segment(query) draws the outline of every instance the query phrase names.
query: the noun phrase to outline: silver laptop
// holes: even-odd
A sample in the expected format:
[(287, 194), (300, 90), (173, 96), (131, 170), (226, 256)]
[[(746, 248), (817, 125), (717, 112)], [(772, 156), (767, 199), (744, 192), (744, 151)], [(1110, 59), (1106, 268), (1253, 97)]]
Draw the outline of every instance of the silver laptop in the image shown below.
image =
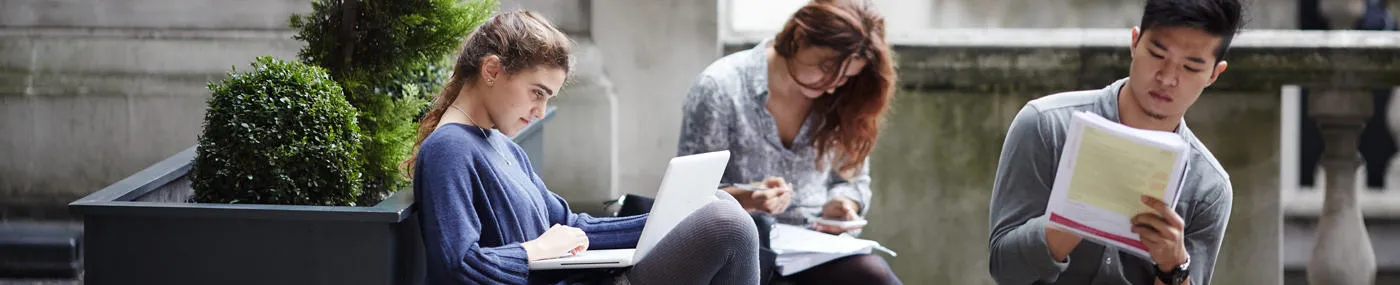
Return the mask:
[(529, 269), (537, 270), (600, 268), (611, 268), (632, 266), (636, 262), (641, 260), (669, 233), (686, 217), (708, 203), (717, 200), (715, 193), (730, 156), (728, 150), (672, 158), (664, 175), (651, 212), (641, 234), (639, 242), (636, 249), (588, 250), (577, 255), (545, 260), (529, 261)]

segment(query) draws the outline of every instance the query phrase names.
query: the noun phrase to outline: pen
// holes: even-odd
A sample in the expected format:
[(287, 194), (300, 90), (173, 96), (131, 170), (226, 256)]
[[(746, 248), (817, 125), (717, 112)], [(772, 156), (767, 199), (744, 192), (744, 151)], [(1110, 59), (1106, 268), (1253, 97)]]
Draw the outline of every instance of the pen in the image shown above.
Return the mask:
[(755, 186), (744, 184), (735, 184), (731, 186), (733, 186), (738, 189), (742, 190), (751, 191), (757, 191), (766, 190), (769, 188)]

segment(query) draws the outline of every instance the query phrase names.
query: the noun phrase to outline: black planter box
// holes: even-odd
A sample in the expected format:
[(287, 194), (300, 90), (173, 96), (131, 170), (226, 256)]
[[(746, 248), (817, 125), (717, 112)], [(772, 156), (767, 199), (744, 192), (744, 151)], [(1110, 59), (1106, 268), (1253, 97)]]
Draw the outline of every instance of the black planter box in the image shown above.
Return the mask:
[[(69, 204), (71, 212), (82, 217), (84, 226), (82, 245), (85, 284), (420, 284), (424, 283), (423, 250), (411, 190), (403, 189), (373, 207), (351, 207), (186, 203), (193, 193), (187, 176), (196, 150), (191, 147), (101, 190)], [(542, 165), (543, 124), (554, 116), (551, 108), (544, 119), (534, 122), (513, 139), (524, 148), (536, 166)]]

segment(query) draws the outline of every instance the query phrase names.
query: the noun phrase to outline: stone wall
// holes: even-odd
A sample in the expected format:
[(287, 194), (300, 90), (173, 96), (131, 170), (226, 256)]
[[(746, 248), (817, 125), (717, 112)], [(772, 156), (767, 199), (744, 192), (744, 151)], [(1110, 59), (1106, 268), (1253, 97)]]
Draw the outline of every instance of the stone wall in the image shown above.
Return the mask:
[[(1034, 1), (1014, 0), (875, 0), (876, 5), (885, 16), (890, 33), (897, 33), (934, 28), (1126, 28), (1139, 24), (1144, 1), (1104, 0), (1038, 0)], [(795, 10), (809, 0), (767, 0), (763, 1), (721, 0), (728, 3), (727, 11), (732, 15), (729, 27), (736, 31), (773, 30), (780, 29), (783, 21)], [(1247, 0), (1248, 29), (1296, 29), (1298, 24), (1299, 0)]]
[[(988, 205), (995, 170), (1006, 128), (1025, 102), (1045, 94), (1021, 93), (956, 93), (902, 89), (893, 105), (888, 127), (884, 131), (872, 159), (873, 188), (876, 192), (869, 217), (872, 223), (862, 237), (876, 240), (901, 254), (887, 260), (907, 284), (994, 284), (987, 273)], [(1216, 156), (1231, 175), (1235, 191), (1235, 208), (1216, 270), (1215, 284), (1277, 284), (1281, 282), (1281, 268), (1278, 250), (1277, 176), (1278, 98), (1267, 94), (1238, 94), (1207, 92), (1188, 115), (1188, 125)]]
[(215, 1), (211, 0), (170, 1), (156, 0), (57, 0), (49, 1), (0, 1), (0, 135), (0, 216), (33, 216), (62, 215), (62, 205), (133, 173), (154, 162), (193, 145), (202, 120), (207, 82), (222, 79), (232, 66), (244, 67), (257, 55), (271, 55), (290, 60), (300, 47), (286, 27), (289, 13), (309, 11), (311, 5), (302, 0)]

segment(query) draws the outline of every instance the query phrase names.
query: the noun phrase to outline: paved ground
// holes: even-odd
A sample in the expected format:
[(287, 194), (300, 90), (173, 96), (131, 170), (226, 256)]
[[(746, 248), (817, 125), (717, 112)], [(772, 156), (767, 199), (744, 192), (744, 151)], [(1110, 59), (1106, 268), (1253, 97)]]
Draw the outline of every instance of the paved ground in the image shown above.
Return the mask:
[(82, 280), (70, 280), (48, 279), (0, 279), (0, 285), (75, 285), (82, 284)]

